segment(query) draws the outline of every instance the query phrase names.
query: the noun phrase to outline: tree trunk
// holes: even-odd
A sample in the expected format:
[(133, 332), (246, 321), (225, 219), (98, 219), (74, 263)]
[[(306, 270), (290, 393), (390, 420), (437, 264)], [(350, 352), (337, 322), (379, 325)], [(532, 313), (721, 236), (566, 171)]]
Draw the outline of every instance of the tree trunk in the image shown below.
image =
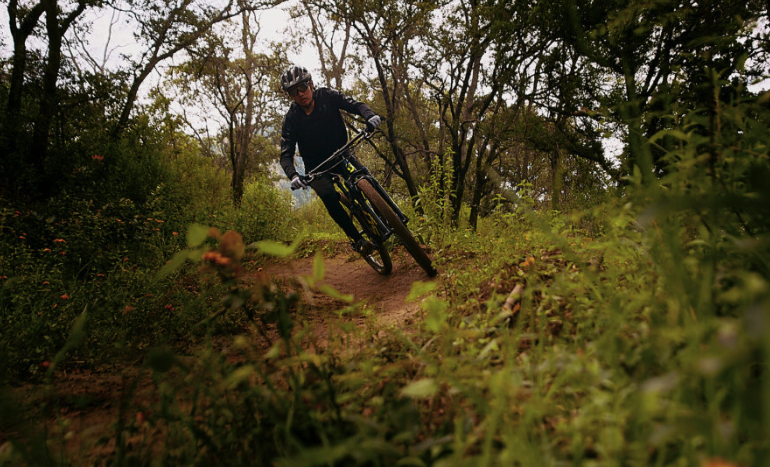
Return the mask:
[(560, 209), (561, 205), (561, 190), (563, 182), (561, 162), (561, 151), (558, 147), (552, 151), (550, 156), (551, 170), (551, 209), (555, 211)]
[(77, 17), (85, 11), (85, 0), (80, 0), (76, 9), (60, 22), (57, 0), (44, 0), (46, 19), (46, 29), (48, 36), (48, 46), (47, 63), (44, 70), (43, 83), (43, 93), (39, 102), (39, 112), (35, 121), (33, 139), (28, 157), (31, 164), (36, 174), (41, 175), (43, 171), (46, 154), (48, 147), (51, 125), (58, 108), (57, 83), (62, 62), (61, 51), (63, 36)]
[(17, 142), (20, 137), (20, 130), (22, 123), (21, 108), (23, 93), (24, 75), (27, 63), (27, 54), (26, 41), (32, 33), (45, 9), (43, 2), (37, 4), (24, 16), (19, 25), (17, 25), (18, 11), (18, 0), (11, 0), (8, 5), (9, 22), (14, 45), (11, 74), (2, 135), (0, 137), (0, 152), (5, 160), (3, 165), (9, 169), (7, 173), (16, 172), (11, 170), (9, 164), (21, 161), (11, 161), (10, 158), (17, 158)]

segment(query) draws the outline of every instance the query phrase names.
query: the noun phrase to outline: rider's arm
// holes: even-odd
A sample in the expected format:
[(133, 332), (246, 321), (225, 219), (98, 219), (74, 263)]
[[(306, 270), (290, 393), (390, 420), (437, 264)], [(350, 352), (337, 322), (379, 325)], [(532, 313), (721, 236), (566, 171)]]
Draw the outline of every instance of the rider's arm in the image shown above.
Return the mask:
[(288, 114), (284, 119), (282, 129), (280, 146), (281, 148), (280, 163), (285, 173), (290, 180), (294, 178), (298, 173), (294, 165), (294, 159), (297, 141), (296, 140), (293, 122)]
[(335, 90), (331, 90), (333, 98), (339, 108), (348, 112), (361, 116), (367, 121), (372, 117), (376, 115), (368, 105), (362, 102), (358, 101)]

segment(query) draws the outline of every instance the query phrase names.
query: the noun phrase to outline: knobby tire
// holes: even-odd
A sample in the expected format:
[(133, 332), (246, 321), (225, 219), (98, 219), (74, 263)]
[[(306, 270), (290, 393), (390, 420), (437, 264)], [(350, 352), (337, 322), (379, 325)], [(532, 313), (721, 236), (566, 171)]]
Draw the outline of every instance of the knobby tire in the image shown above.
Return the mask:
[(385, 200), (381, 197), (378, 191), (373, 187), (367, 179), (362, 179), (357, 182), (358, 186), (370, 201), (376, 210), (382, 215), (409, 252), (416, 261), (428, 275), (432, 277), (436, 275), (437, 271), (433, 268), (431, 260), (407, 228)]
[(372, 228), (368, 223), (363, 212), (359, 211), (351, 212), (351, 218), (354, 223), (358, 223), (359, 230), (374, 246), (373, 251), (368, 256), (363, 256), (366, 261), (375, 271), (381, 275), (389, 275), (392, 271), (392, 262), (388, 251), (385, 245), (380, 243)]

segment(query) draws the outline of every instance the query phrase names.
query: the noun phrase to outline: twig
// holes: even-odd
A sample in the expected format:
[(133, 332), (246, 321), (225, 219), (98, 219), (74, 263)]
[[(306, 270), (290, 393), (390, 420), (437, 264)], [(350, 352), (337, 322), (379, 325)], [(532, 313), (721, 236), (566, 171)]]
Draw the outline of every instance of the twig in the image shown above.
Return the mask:
[(519, 307), (514, 306), (521, 301), (523, 289), (523, 285), (517, 284), (510, 293), (505, 302), (503, 306), (503, 311), (508, 313), (512, 316), (518, 311)]

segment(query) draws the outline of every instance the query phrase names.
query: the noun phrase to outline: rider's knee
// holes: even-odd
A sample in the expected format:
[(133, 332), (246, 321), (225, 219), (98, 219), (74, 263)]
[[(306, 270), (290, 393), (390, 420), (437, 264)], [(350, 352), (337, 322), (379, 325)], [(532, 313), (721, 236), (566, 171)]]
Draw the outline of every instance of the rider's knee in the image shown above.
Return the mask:
[(335, 190), (331, 190), (317, 193), (322, 202), (326, 204), (333, 203), (338, 203), (340, 199), (340, 194)]

